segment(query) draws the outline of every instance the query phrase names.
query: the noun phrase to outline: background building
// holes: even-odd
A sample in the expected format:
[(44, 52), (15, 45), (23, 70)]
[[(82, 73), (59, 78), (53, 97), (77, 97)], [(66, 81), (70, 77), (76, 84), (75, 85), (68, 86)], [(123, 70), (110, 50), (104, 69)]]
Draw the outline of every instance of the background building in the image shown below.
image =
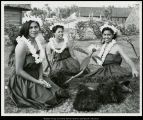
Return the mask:
[(9, 24), (20, 25), (22, 24), (22, 21), (23, 11), (27, 11), (31, 10), (31, 5), (29, 4), (5, 4), (4, 9), (4, 18), (5, 24)]
[[(79, 17), (83, 19), (87, 19), (88, 17), (92, 17), (97, 20), (100, 19), (104, 20), (106, 19), (110, 19), (112, 21), (116, 21), (118, 23), (125, 23), (126, 20), (130, 13), (131, 13), (132, 9), (133, 8), (121, 8), (111, 7), (107, 8), (101, 7), (79, 7), (78, 15), (80, 15)], [(106, 16), (107, 14), (107, 18)]]

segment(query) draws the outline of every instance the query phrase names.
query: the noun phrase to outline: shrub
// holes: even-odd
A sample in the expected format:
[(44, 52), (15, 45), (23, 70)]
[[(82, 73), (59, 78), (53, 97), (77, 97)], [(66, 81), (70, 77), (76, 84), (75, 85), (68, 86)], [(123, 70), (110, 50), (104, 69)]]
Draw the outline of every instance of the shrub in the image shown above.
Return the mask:
[(128, 25), (126, 28), (124, 24), (121, 28), (120, 26), (119, 28), (123, 35), (134, 35), (138, 34), (139, 31), (137, 29), (135, 25), (136, 24), (132, 24)]
[(8, 24), (6, 25), (5, 26), (5, 30), (4, 28), (5, 34), (7, 34), (9, 38), (10, 39), (5, 39), (8, 40), (4, 42), (6, 42), (6, 45), (11, 45), (15, 44), (17, 36), (18, 36), (20, 28), (19, 30), (19, 26), (17, 26), (12, 24)]
[(48, 42), (49, 40), (53, 35), (51, 29), (50, 31), (50, 26), (53, 24), (46, 22), (45, 22), (41, 28), (41, 30), (46, 41)]
[(90, 20), (89, 23), (88, 23), (90, 28), (92, 28), (94, 34), (99, 40), (102, 36), (102, 32), (101, 34), (100, 27), (105, 23), (101, 21), (96, 21)]
[(86, 22), (81, 21), (77, 23), (76, 26), (76, 33), (78, 34), (79, 38), (79, 40), (83, 40), (84, 38), (84, 36), (86, 28)]

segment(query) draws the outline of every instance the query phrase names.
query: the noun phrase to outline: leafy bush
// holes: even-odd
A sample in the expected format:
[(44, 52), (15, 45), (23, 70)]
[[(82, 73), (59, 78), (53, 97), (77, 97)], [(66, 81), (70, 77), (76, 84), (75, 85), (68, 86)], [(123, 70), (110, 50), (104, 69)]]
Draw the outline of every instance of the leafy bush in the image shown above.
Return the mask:
[(102, 32), (101, 34), (100, 27), (105, 23), (101, 21), (96, 21), (90, 20), (89, 23), (88, 23), (90, 28), (92, 28), (94, 34), (99, 40), (102, 36)]
[(15, 44), (17, 36), (18, 36), (20, 28), (19, 30), (19, 26), (18, 26), (11, 24), (7, 24), (6, 26), (5, 24), (5, 27), (4, 31), (5, 29), (5, 34), (7, 34), (9, 38), (10, 39), (5, 39), (8, 40), (4, 42), (6, 42), (6, 45), (11, 45)]
[(76, 33), (78, 34), (79, 38), (79, 40), (83, 40), (84, 38), (85, 33), (86, 29), (86, 22), (81, 21), (77, 23), (76, 26)]
[(131, 24), (126, 27), (125, 26), (124, 24), (121, 28), (120, 26), (119, 28), (123, 35), (135, 35), (139, 33), (139, 32), (136, 27), (135, 24)]
[(51, 30), (50, 29), (51, 23), (45, 22), (41, 28), (41, 30), (46, 41), (48, 42), (49, 40), (53, 35)]

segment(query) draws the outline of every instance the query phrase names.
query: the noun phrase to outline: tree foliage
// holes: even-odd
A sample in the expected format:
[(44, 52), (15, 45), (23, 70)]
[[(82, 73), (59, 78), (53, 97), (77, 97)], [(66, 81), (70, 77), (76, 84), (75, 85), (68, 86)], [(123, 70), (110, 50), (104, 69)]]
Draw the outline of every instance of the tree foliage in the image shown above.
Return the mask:
[(10, 38), (6, 40), (8, 41), (5, 41), (7, 45), (14, 45), (16, 41), (17, 36), (18, 38), (19, 31), (20, 29), (18, 28), (20, 27), (12, 24), (7, 24), (5, 27), (5, 32), (8, 36)]
[(48, 14), (46, 10), (44, 10), (37, 8), (33, 8), (31, 11), (31, 15), (34, 16), (36, 16), (42, 19), (43, 23), (45, 20), (48, 16)]
[(73, 13), (78, 11), (78, 7), (74, 5), (70, 7), (63, 7), (65, 8), (57, 7), (55, 10), (57, 14), (57, 17), (62, 18), (67, 18), (68, 17)]
[(106, 19), (107, 20), (111, 20), (112, 16), (112, 6), (110, 6), (104, 9), (104, 15)]
[(83, 40), (85, 35), (85, 32), (87, 27), (86, 26), (86, 22), (81, 21), (77, 23), (76, 26), (76, 32), (78, 35), (80, 40)]

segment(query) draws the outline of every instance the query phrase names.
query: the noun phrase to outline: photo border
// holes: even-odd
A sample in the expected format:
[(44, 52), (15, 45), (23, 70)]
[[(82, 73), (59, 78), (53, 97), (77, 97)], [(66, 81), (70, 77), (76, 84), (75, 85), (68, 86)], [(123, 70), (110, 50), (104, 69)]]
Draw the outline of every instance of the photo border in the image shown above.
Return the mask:
[[(4, 4), (30, 4), (34, 2), (39, 2), (37, 1), (2, 1), (1, 8), (1, 27), (2, 31), (0, 32), (2, 33), (1, 36), (1, 76), (2, 74), (1, 83), (1, 116), (44, 116), (42, 117), (47, 116), (53, 116), (54, 118), (55, 114), (57, 116), (94, 116), (94, 117), (96, 116), (97, 118), (103, 116), (141, 116), (142, 114), (142, 106), (141, 108), (142, 104), (142, 2), (136, 1), (140, 3), (140, 112), (138, 113), (90, 113), (92, 114), (88, 113), (76, 113), (78, 114), (74, 113), (70, 114), (71, 113), (50, 113), (46, 114), (48, 113), (43, 114), (42, 112), (42, 114), (38, 113), (39, 114), (35, 113), (29, 113), (31, 114), (25, 113), (4, 113), (4, 89), (5, 91), (4, 84), (4, 71), (5, 73), (4, 68)], [(38, 1), (40, 2), (47, 3), (45, 2), (49, 2), (51, 1)], [(51, 2), (56, 2), (57, 1), (53, 1)], [(66, 1), (69, 2), (73, 2), (71, 1)], [(97, 1), (96, 1), (94, 2), (99, 2)], [(80, 0), (79, 2), (81, 2)], [(84, 0), (83, 2), (85, 2)], [(88, 2), (90, 2), (89, 0)], [(130, 2), (129, 0), (128, 2)]]

